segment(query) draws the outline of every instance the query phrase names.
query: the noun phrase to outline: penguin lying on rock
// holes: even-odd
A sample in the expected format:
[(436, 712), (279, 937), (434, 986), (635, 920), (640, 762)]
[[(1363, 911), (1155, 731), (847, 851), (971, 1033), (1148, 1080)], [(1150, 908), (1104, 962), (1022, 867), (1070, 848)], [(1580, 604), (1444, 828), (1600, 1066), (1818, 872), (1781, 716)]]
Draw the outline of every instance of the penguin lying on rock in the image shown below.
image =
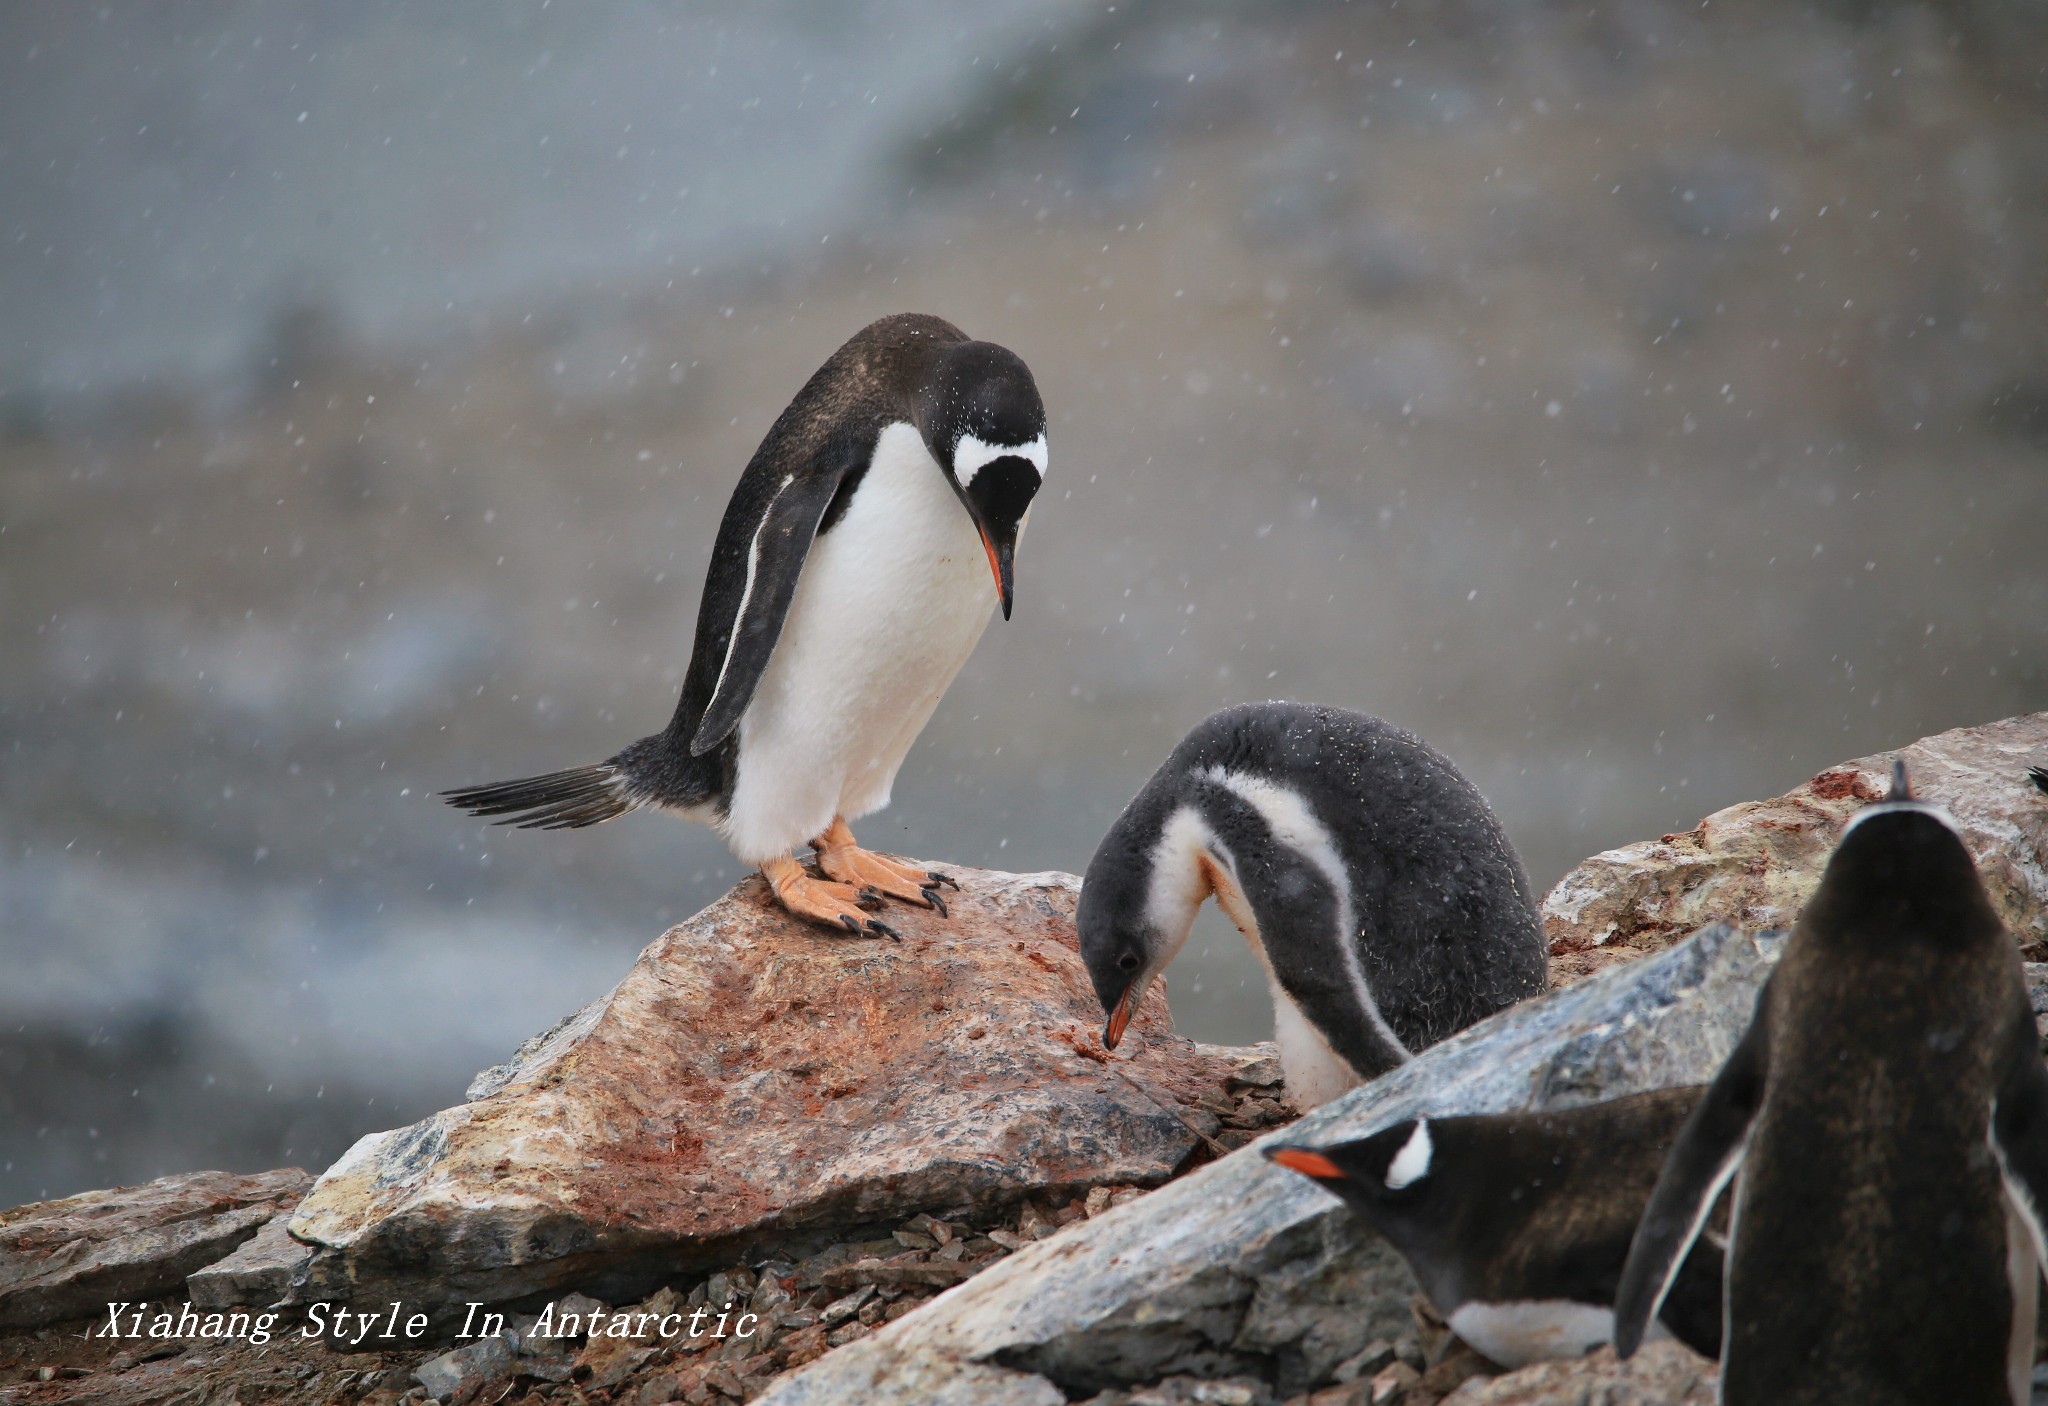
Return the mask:
[(1504, 831), (1478, 792), (1451, 763), (1415, 736), (1365, 714), (1311, 705), (1268, 703), (1225, 709), (1195, 727), (1114, 823), (1088, 866), (1076, 913), (1081, 952), (1108, 1018), (1103, 1043), (1114, 1049), (1146, 989), (1183, 947), (1201, 903), (1211, 895), (1249, 941), (1268, 973), (1287, 1091), (1299, 1107), (1312, 1107), (1407, 1060), (1413, 1052), (1546, 987), (1547, 953), (1528, 879)]
[[(1006, 620), (1012, 608), (1014, 550), (1047, 466), (1046, 416), (1031, 373), (1017, 356), (934, 317), (904, 313), (871, 323), (832, 355), (776, 420), (736, 486), (716, 536), (681, 697), (669, 726), (593, 766), (445, 793), (451, 805), (526, 828), (583, 828), (649, 805), (716, 826), (742, 861), (761, 868), (783, 906), (800, 917), (858, 934), (896, 935), (866, 912), (885, 896), (946, 911), (938, 887), (951, 879), (857, 847), (846, 822), (886, 806), (898, 767), (1000, 603)], [(789, 851), (808, 841), (826, 879), (811, 878)]]
[[(1613, 1300), (1632, 1235), (1668, 1149), (1704, 1090), (1692, 1085), (1561, 1111), (1406, 1120), (1362, 1139), (1320, 1148), (1282, 1145), (1265, 1149), (1268, 1159), (1311, 1178), (1337, 1196), (1403, 1254), (1421, 1286), (1460, 1338), (1502, 1366), (1578, 1357), (1613, 1338)], [(1720, 1352), (1721, 1252), (1709, 1239), (1691, 1247), (1654, 1326), (1710, 1357)]]
[(2048, 1173), (2048, 1086), (2018, 951), (1989, 900), (1966, 848), (1943, 811), (1912, 800), (1903, 765), (1896, 765), (1891, 797), (1852, 818), (1757, 1001), (1753, 1022), (1677, 1137), (1633, 1241), (1616, 1301), (1616, 1351), (1631, 1356), (1725, 1183), (1733, 1181), (1720, 1399), (1734, 1406), (1800, 1403), (1942, 1403), (1946, 1406), (2023, 1406), (2029, 1398)]

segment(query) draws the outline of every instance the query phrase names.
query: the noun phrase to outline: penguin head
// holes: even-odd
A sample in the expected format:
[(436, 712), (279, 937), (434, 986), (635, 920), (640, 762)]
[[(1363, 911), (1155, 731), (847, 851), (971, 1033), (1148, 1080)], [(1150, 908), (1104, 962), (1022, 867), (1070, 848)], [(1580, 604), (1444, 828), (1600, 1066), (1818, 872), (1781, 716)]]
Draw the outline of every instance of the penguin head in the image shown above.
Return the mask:
[(1944, 809), (1914, 798), (1903, 762), (1897, 762), (1889, 798), (1864, 808), (1849, 821), (1799, 925), (1822, 940), (1841, 938), (1857, 943), (1896, 939), (1964, 942), (2003, 930), (1956, 825)]
[(1198, 810), (1176, 801), (1154, 778), (1105, 835), (1087, 869), (1077, 906), (1076, 921), (1082, 957), (1108, 1020), (1103, 1037), (1104, 1046), (1114, 1050), (1148, 987), (1185, 945), (1199, 907), (1213, 890), (1213, 869), (1217, 864), (1215, 838)]
[(942, 467), (982, 537), (1005, 619), (1012, 615), (1014, 551), (1028, 512), (1047, 468), (1046, 415), (1034, 381), (1023, 361), (1005, 348), (986, 342), (966, 341), (943, 347), (924, 390), (918, 424), (931, 453)]
[(1437, 1148), (1428, 1118), (1405, 1120), (1368, 1137), (1319, 1149), (1295, 1145), (1280, 1145), (1264, 1149), (1267, 1159), (1307, 1177), (1344, 1201), (1382, 1231), (1395, 1223), (1412, 1222), (1425, 1207), (1437, 1185), (1433, 1175)]

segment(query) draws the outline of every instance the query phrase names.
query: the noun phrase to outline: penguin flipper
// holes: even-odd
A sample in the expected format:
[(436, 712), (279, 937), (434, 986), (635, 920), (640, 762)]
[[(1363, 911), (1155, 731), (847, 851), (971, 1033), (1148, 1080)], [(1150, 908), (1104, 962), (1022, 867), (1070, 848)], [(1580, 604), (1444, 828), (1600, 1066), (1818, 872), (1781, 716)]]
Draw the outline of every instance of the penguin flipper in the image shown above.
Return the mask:
[(734, 619), (729, 628), (724, 659), (710, 699), (690, 743), (691, 756), (701, 756), (721, 744), (737, 726), (753, 696), (780, 635), (801, 571), (822, 519), (846, 475), (858, 460), (849, 454), (838, 467), (788, 476), (772, 497), (749, 543), (744, 583)]
[(1762, 1103), (1768, 1057), (1767, 999), (1759, 997), (1755, 1019), (1675, 1139), (1628, 1251), (1615, 1300), (1615, 1350), (1621, 1359), (1632, 1356), (1661, 1307), (1719, 1195), (1739, 1167), (1753, 1120)]
[(2020, 998), (2008, 1039), (2010, 1047), (2005, 1053), (2007, 1069), (1996, 1096), (1993, 1110), (1992, 1139), (1999, 1159), (2007, 1196), (2029, 1228), (2037, 1261), (2048, 1267), (2048, 1229), (2044, 1229), (2044, 1214), (2048, 1214), (2048, 1067), (2044, 1067), (2036, 1025), (2025, 1000)]

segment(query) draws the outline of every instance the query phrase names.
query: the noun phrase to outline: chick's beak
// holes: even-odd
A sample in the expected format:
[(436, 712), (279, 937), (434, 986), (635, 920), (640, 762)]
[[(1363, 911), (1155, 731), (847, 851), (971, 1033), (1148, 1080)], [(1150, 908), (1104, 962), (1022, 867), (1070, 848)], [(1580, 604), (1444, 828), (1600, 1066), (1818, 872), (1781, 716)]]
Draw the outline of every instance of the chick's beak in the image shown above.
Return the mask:
[(1134, 1013), (1139, 993), (1139, 984), (1134, 982), (1125, 987), (1112, 1010), (1102, 1038), (1105, 1049), (1113, 1050), (1121, 1040)]

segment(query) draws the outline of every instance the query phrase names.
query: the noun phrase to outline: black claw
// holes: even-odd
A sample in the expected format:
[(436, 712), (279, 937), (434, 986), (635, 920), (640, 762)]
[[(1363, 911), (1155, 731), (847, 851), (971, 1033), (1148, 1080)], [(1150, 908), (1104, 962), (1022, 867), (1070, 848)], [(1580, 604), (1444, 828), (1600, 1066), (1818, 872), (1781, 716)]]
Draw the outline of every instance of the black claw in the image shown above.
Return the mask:
[(867, 922), (867, 928), (878, 935), (886, 936), (892, 940), (901, 942), (901, 935), (889, 925), (870, 918)]
[(949, 918), (950, 914), (946, 903), (935, 886), (925, 886), (920, 891), (928, 907), (937, 911), (943, 917)]
[(877, 889), (871, 886), (864, 886), (856, 896), (856, 906), (868, 911), (880, 910), (885, 904), (885, 896)]
[(937, 871), (928, 871), (928, 878), (933, 885), (943, 884), (952, 888), (957, 892), (961, 888), (951, 875)]
[(841, 914), (837, 920), (841, 925), (854, 935), (861, 935), (863, 931), (861, 921), (851, 915)]

